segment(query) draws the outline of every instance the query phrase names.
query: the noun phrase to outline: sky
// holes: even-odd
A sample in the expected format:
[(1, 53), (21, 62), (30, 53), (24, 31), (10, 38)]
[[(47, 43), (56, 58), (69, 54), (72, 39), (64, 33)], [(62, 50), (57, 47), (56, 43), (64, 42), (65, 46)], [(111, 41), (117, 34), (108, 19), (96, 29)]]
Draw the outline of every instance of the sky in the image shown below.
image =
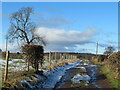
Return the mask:
[[(104, 51), (105, 47), (110, 46), (114, 46), (117, 50), (118, 40), (118, 3), (116, 2), (3, 2), (2, 5), (2, 42), (0, 42), (0, 46), (2, 46), (2, 49), (5, 50), (5, 36), (7, 33), (9, 29), (10, 25), (10, 15), (15, 12), (19, 9), (23, 7), (32, 7), (34, 10), (34, 15), (31, 16), (31, 20), (38, 26), (36, 30), (35, 31), (36, 34), (44, 36), (47, 42), (47, 44), (44, 48), (45, 52), (53, 51), (62, 52), (70, 52), (89, 53), (95, 53), (96, 49), (96, 43), (98, 40), (99, 46), (99, 52), (97, 53), (102, 54)], [(19, 51), (18, 45), (16, 43), (12, 44), (9, 44), (8, 49), (13, 52)]]
[(30, 1), (26, 0), (16, 0), (18, 1), (14, 0), (0, 0), (3, 2), (119, 2), (119, 0), (28, 0)]

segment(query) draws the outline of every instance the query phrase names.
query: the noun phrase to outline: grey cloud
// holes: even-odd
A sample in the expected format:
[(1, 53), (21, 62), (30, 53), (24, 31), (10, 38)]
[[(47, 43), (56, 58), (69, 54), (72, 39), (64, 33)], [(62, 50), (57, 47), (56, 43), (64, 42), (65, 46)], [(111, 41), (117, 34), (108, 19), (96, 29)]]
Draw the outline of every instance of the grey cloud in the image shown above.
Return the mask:
[[(94, 36), (98, 34), (96, 30), (94, 29), (88, 29), (83, 32), (73, 30), (67, 31), (60, 29), (52, 29), (41, 27), (42, 28), (38, 28), (35, 33), (39, 35), (43, 35), (47, 37), (46, 38), (48, 42), (48, 44), (45, 48), (46, 51), (76, 51), (77, 47), (76, 45), (78, 44), (83, 45), (87, 43), (93, 43), (92, 40)], [(65, 48), (66, 47), (68, 48)]]

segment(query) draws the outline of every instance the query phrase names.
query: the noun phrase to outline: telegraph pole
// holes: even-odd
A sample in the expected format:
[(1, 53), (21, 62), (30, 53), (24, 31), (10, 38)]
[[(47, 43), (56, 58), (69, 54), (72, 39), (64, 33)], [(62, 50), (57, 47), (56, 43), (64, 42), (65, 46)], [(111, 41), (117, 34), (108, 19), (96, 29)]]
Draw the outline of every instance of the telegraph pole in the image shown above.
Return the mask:
[(96, 57), (98, 53), (98, 42), (97, 40), (96, 47)]

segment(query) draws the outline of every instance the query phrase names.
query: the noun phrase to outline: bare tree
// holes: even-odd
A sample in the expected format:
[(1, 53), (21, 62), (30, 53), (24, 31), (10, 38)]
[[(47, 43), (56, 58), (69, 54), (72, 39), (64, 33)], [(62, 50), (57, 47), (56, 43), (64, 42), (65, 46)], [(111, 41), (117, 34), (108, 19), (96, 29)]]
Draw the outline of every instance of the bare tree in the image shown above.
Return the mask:
[(105, 50), (104, 54), (107, 55), (108, 55), (112, 54), (115, 50), (115, 48), (111, 46), (109, 46), (105, 48)]
[[(12, 42), (17, 41), (19, 45), (19, 40), (20, 42), (21, 43), (25, 43), (21, 45), (30, 44), (41, 44), (46, 45), (46, 43), (44, 37), (39, 36), (36, 34), (35, 33), (36, 26), (31, 20), (31, 16), (33, 13), (33, 9), (29, 7), (25, 7), (27, 8), (22, 8), (20, 9), (16, 12), (11, 15), (10, 19), (10, 23), (11, 25), (7, 36), (8, 36), (10, 42)], [(29, 64), (28, 60), (26, 60), (27, 62), (27, 71), (29, 71)]]
[(31, 16), (33, 13), (33, 9), (29, 7), (25, 7), (27, 8), (22, 8), (20, 9), (16, 12), (11, 15), (10, 19), (10, 23), (11, 25), (8, 33), (9, 41), (12, 42), (17, 41), (15, 40), (19, 41), (22, 41), (26, 44), (41, 44), (46, 45), (46, 43), (44, 37), (39, 36), (35, 34), (36, 25), (31, 21)]

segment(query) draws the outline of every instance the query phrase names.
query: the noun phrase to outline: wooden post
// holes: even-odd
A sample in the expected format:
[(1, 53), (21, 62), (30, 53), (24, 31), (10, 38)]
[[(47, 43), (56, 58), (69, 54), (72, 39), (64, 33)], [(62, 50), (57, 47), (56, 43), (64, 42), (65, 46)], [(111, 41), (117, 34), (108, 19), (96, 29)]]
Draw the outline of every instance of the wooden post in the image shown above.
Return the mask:
[(72, 55), (70, 55), (70, 59), (72, 60)]
[(76, 59), (76, 56), (74, 56), (74, 59)]
[(69, 55), (69, 59), (71, 59), (71, 55)]
[(65, 52), (63, 55), (63, 60), (65, 60)]
[(60, 53), (60, 60), (62, 63), (62, 53)]
[(57, 64), (57, 52), (55, 52), (55, 60)]
[(76, 57), (78, 56), (74, 56), (74, 59), (78, 59)]
[(64, 59), (66, 59), (66, 52), (64, 55)]
[(72, 59), (74, 59), (74, 55), (72, 55)]
[(29, 61), (27, 61), (27, 67), (26, 71), (29, 71)]
[(49, 52), (49, 63), (51, 67), (51, 52)]
[(60, 52), (60, 61), (62, 61), (62, 54)]
[(9, 55), (9, 51), (6, 51), (6, 59), (5, 72), (4, 77), (4, 81), (6, 81), (8, 77), (8, 65)]
[(47, 59), (49, 62), (49, 52), (47, 55)]
[(70, 54), (68, 54), (68, 58), (70, 61)]
[(51, 61), (55, 60), (54, 59), (54, 54), (55, 53), (51, 52)]
[(71, 59), (73, 59), (73, 55), (71, 55)]
[(66, 58), (68, 61), (69, 57), (68, 52), (66, 55)]

